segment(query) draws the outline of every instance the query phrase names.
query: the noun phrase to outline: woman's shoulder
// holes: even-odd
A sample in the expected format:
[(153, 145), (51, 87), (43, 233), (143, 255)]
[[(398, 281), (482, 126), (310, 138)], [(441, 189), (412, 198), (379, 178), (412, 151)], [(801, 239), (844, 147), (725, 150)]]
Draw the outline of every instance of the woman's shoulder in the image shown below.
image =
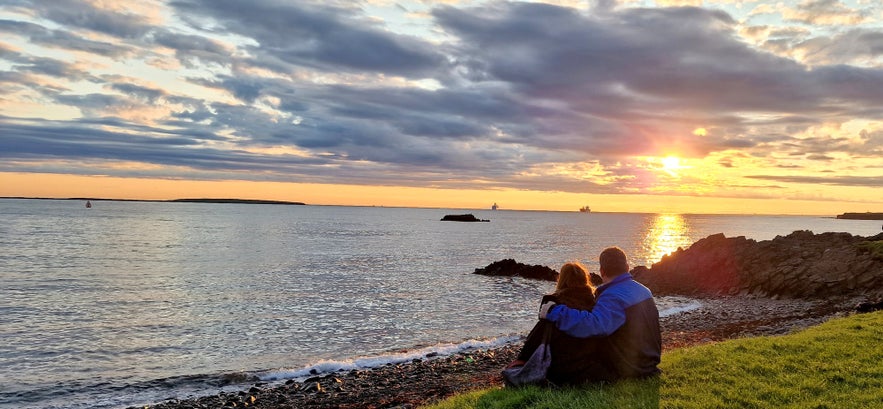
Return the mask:
[(571, 308), (586, 310), (591, 309), (595, 303), (595, 297), (590, 288), (586, 287), (578, 287), (576, 288), (567, 288), (550, 295), (544, 296), (543, 302), (550, 300), (560, 304), (563, 304)]

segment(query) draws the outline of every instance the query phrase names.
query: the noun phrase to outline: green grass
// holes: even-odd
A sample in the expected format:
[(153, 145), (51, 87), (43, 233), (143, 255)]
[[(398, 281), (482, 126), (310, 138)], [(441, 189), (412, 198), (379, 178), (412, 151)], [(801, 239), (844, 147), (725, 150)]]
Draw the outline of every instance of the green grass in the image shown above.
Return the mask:
[(879, 260), (883, 260), (883, 240), (876, 241), (868, 241), (859, 243), (859, 247), (865, 249), (869, 250), (873, 258)]
[(493, 388), (456, 396), (428, 408), (435, 409), (530, 409), (654, 408), (883, 408), (883, 311), (836, 319), (794, 334), (772, 337), (746, 338), (665, 352), (660, 366), (664, 372), (658, 379), (620, 382), (613, 385), (555, 389), (533, 387), (516, 389)]

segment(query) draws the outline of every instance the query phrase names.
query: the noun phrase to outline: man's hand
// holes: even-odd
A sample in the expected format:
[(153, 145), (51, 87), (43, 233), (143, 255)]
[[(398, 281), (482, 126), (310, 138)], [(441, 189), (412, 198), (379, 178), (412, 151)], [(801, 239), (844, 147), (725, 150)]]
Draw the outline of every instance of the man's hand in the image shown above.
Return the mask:
[(539, 319), (545, 319), (549, 312), (553, 307), (557, 305), (555, 302), (551, 301), (547, 301), (541, 305), (538, 315)]

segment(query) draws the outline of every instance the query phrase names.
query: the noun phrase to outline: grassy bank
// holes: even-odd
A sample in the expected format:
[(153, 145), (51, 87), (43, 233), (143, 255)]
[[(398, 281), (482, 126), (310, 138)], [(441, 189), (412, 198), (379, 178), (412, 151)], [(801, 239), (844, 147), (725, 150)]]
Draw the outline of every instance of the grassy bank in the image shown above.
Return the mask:
[(873, 258), (879, 260), (883, 260), (883, 240), (876, 241), (869, 241), (861, 243), (858, 247), (869, 250)]
[(628, 381), (603, 387), (569, 388), (553, 390), (542, 388), (505, 389), (488, 389), (457, 396), (430, 407), (436, 409), (492, 408), (496, 409), (535, 408), (553, 409), (574, 408), (860, 408), (878, 408), (883, 406), (883, 311), (836, 319), (794, 334), (772, 337), (747, 338), (669, 351), (663, 354), (663, 375), (656, 380)]

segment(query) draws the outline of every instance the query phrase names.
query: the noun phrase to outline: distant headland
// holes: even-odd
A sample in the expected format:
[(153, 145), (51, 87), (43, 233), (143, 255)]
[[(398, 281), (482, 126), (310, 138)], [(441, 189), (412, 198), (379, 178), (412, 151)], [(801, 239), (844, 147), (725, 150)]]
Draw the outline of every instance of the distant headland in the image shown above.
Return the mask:
[(844, 213), (835, 217), (838, 219), (866, 220), (883, 220), (883, 213), (864, 212), (866, 213)]
[(302, 202), (280, 201), (274, 200), (242, 199), (220, 198), (188, 198), (164, 200), (140, 199), (116, 199), (94, 198), (53, 198), (31, 197), (2, 197), (1, 199), (17, 199), (40, 200), (64, 200), (87, 201), (109, 201), (132, 202), (166, 202), (201, 203), (243, 204), (267, 204), (290, 205), (306, 205)]
[(292, 205), (305, 205), (305, 203), (301, 202), (278, 201), (274, 200), (264, 200), (242, 199), (231, 199), (191, 198), (186, 199), (178, 199), (168, 200), (168, 202), (206, 203), (221, 203), (244, 204), (269, 204)]

